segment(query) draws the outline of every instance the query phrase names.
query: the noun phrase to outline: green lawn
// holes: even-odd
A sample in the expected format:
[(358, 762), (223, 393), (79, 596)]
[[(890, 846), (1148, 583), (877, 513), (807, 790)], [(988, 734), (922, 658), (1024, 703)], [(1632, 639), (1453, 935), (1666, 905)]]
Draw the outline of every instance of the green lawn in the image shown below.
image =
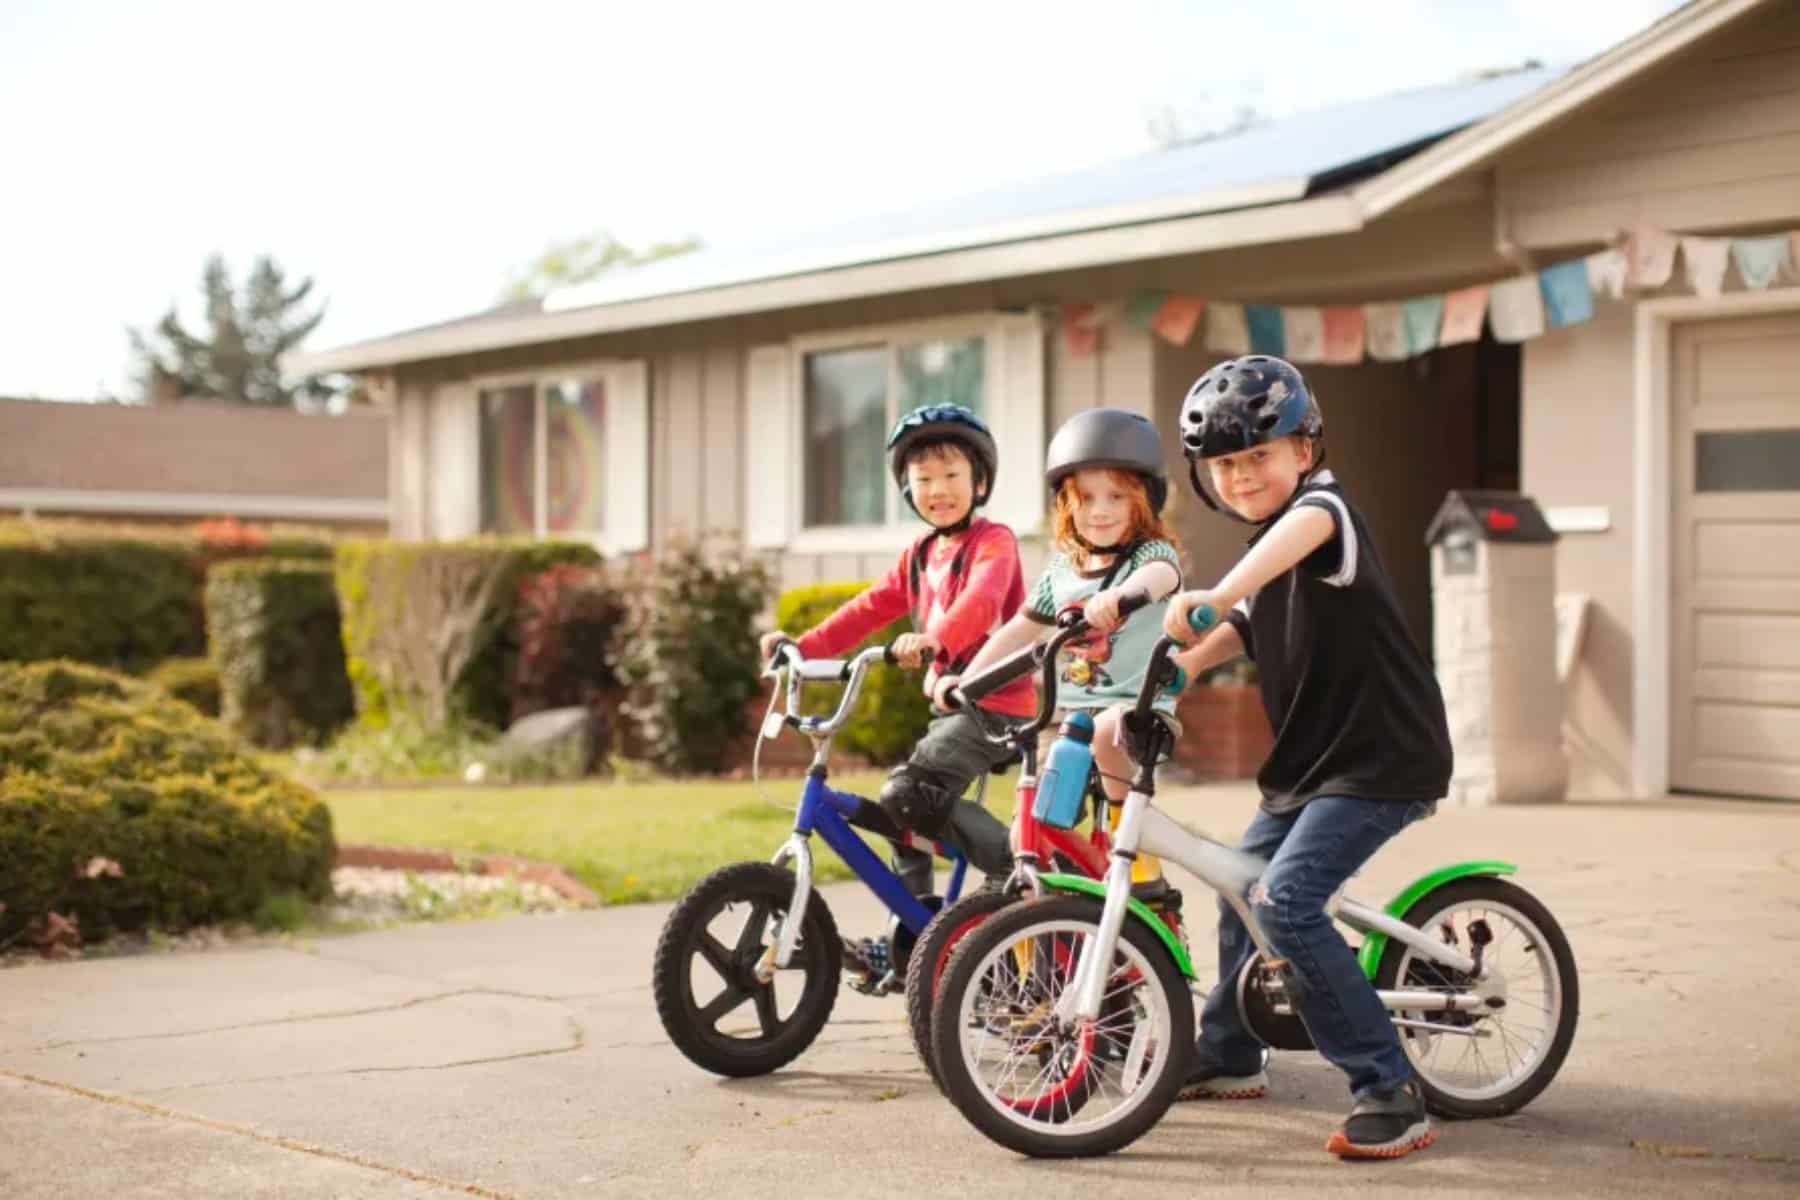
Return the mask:
[[(762, 800), (751, 782), (683, 781), (480, 788), (466, 787), (324, 790), (341, 842), (421, 846), (476, 853), (505, 853), (560, 863), (610, 904), (676, 898), (707, 872), (734, 861), (769, 859), (789, 832), (801, 779), (764, 780)], [(814, 840), (815, 877), (823, 880), (848, 878), (848, 871), (824, 843)], [(880, 788), (880, 774), (847, 774), (831, 779), (835, 788), (870, 796)], [(1011, 810), (1010, 780), (994, 779), (988, 805), (1004, 820)]]

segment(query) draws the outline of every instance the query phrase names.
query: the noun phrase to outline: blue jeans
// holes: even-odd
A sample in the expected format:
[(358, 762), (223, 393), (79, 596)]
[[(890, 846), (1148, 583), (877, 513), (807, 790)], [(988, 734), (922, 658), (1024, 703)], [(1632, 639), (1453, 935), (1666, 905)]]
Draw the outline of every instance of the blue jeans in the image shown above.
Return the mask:
[[(1305, 989), (1299, 1013), (1322, 1056), (1346, 1073), (1353, 1096), (1396, 1088), (1414, 1076), (1390, 1019), (1348, 945), (1324, 911), (1324, 905), (1343, 882), (1407, 824), (1434, 811), (1432, 804), (1325, 795), (1314, 798), (1297, 811), (1274, 816), (1260, 809), (1239, 844), (1242, 851), (1270, 861), (1251, 897), (1251, 905), (1274, 951), (1291, 962)], [(1251, 1074), (1260, 1069), (1262, 1045), (1244, 1026), (1236, 998), (1236, 979), (1256, 948), (1235, 911), (1221, 899), (1218, 931), (1220, 979), (1204, 1006), (1197, 1052), (1200, 1066), (1217, 1066), (1230, 1075)]]

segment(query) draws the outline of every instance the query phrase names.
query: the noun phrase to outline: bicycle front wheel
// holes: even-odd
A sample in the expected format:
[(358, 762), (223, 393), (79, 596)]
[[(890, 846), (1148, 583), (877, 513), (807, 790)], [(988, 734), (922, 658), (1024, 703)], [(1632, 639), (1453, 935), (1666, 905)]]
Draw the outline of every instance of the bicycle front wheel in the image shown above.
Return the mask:
[(961, 939), (942, 977), (932, 1019), (932, 1048), (942, 1088), (963, 1115), (989, 1138), (1017, 1152), (1035, 1157), (1094, 1156), (1114, 1152), (1140, 1137), (1166, 1113), (1186, 1075), (1194, 1033), (1192, 998), (1181, 972), (1156, 934), (1129, 917), (1119, 935), (1097, 1020), (1066, 1022), (1055, 1015), (1060, 1002), (1074, 985), (1076, 966), (1098, 936), (1101, 903), (1084, 896), (1056, 896), (1020, 903), (987, 919)]

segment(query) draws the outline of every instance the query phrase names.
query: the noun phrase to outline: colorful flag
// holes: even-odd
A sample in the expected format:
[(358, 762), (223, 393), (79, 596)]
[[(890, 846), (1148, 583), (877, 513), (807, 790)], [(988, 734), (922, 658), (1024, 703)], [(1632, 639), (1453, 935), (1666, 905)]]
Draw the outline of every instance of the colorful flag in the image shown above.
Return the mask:
[(1733, 239), (1731, 245), (1732, 257), (1747, 288), (1753, 290), (1765, 290), (1782, 272), (1789, 262), (1790, 235), (1781, 234), (1763, 237)]
[(1269, 305), (1245, 305), (1244, 311), (1252, 353), (1281, 356), (1285, 353), (1281, 308)]
[(1692, 236), (1680, 238), (1689, 286), (1700, 297), (1711, 299), (1722, 295), (1724, 278), (1730, 255), (1730, 239)]
[(1406, 325), (1403, 306), (1399, 303), (1376, 303), (1363, 306), (1366, 329), (1366, 348), (1370, 357), (1382, 361), (1398, 361), (1407, 357)]
[(1539, 335), (1544, 331), (1545, 313), (1538, 275), (1520, 275), (1491, 286), (1489, 293), (1489, 320), (1496, 339), (1505, 342), (1519, 342)]
[(1487, 310), (1489, 287), (1485, 285), (1478, 285), (1446, 293), (1438, 341), (1441, 347), (1478, 341)]
[(1585, 260), (1590, 292), (1615, 300), (1623, 299), (1628, 273), (1628, 262), (1625, 253), (1616, 246), (1590, 254)]
[(1322, 310), (1316, 307), (1292, 307), (1284, 306), (1282, 310), (1285, 356), (1291, 361), (1299, 363), (1319, 362), (1324, 359), (1325, 340)]
[(1409, 299), (1402, 304), (1402, 313), (1408, 356), (1423, 354), (1434, 348), (1437, 344), (1445, 303), (1444, 295), (1431, 295)]
[(1242, 355), (1250, 352), (1250, 336), (1244, 307), (1239, 304), (1214, 301), (1208, 305), (1205, 317), (1206, 327), (1205, 342), (1206, 348), (1233, 355)]
[(1155, 317), (1167, 298), (1167, 293), (1162, 291), (1141, 291), (1133, 295), (1127, 305), (1125, 312), (1126, 321), (1135, 328), (1146, 332), (1150, 331)]
[(1593, 299), (1585, 260), (1569, 260), (1542, 269), (1537, 273), (1548, 324), (1553, 329), (1589, 321), (1594, 315)]
[(1091, 303), (1064, 304), (1061, 311), (1063, 336), (1068, 352), (1074, 356), (1085, 356), (1095, 354), (1099, 348), (1100, 328), (1095, 305)]
[(1631, 233), (1625, 246), (1627, 262), (1626, 284), (1635, 289), (1653, 289), (1665, 285), (1671, 277), (1678, 242), (1674, 235), (1660, 229), (1645, 227)]
[(1156, 334), (1172, 344), (1179, 346), (1187, 344), (1204, 311), (1205, 301), (1199, 298), (1171, 292), (1154, 316), (1151, 327)]
[(1322, 319), (1324, 343), (1322, 357), (1323, 362), (1340, 365), (1352, 365), (1362, 362), (1365, 345), (1365, 320), (1362, 307), (1331, 307), (1323, 310)]

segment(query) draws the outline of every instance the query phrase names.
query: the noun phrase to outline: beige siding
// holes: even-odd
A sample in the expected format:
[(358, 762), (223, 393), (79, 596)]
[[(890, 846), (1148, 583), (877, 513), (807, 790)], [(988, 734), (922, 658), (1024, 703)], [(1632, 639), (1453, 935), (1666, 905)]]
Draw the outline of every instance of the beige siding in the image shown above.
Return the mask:
[(1606, 532), (1565, 534), (1556, 545), (1557, 591), (1592, 597), (1582, 648), (1565, 693), (1572, 796), (1618, 797), (1631, 795), (1633, 551), (1634, 510), (1632, 377), (1633, 332), (1630, 306), (1601, 304), (1592, 323), (1548, 333), (1525, 344), (1523, 365), (1522, 486), (1544, 506), (1604, 506), (1612, 518)]
[(1604, 241), (1617, 231), (1643, 222), (1686, 232), (1788, 222), (1800, 216), (1800, 4), (1774, 4), (1663, 69), (1655, 71), (1502, 159), (1495, 170), (1501, 227), (1515, 243), (1532, 249)]
[(740, 529), (743, 521), (743, 470), (754, 469), (745, 456), (743, 354), (738, 347), (727, 344), (708, 347), (703, 359), (701, 426), (702, 448), (698, 457), (701, 473), (701, 521), (706, 530)]

